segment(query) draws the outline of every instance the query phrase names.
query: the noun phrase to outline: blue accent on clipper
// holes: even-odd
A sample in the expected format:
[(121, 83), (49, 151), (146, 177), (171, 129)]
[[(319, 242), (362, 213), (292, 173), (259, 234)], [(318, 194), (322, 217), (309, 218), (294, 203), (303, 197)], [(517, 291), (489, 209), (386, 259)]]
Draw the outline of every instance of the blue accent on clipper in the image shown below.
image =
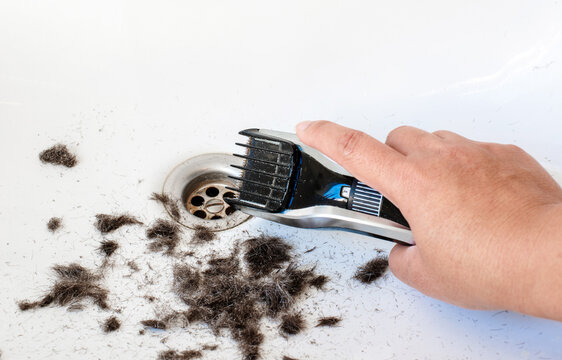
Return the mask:
[(340, 199), (345, 199), (341, 197), (341, 193), (342, 187), (346, 186), (346, 184), (338, 184), (333, 186), (330, 189), (324, 193), (323, 196), (329, 199), (339, 200)]

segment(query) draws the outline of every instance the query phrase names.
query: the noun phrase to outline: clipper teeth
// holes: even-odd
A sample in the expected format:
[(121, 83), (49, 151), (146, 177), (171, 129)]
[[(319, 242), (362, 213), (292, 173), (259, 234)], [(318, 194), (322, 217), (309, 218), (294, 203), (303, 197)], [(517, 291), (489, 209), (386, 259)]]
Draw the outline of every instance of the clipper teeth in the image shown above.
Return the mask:
[(228, 199), (229, 204), (247, 206), (274, 212), (282, 210), (288, 190), (293, 168), (293, 144), (289, 142), (273, 140), (261, 135), (256, 131), (243, 131), (239, 133), (248, 137), (248, 143), (235, 143), (246, 150), (246, 154), (235, 154), (233, 155), (245, 159), (244, 166), (230, 165), (242, 171), (240, 176), (229, 176), (238, 182), (238, 188), (228, 188), (238, 193), (236, 198)]

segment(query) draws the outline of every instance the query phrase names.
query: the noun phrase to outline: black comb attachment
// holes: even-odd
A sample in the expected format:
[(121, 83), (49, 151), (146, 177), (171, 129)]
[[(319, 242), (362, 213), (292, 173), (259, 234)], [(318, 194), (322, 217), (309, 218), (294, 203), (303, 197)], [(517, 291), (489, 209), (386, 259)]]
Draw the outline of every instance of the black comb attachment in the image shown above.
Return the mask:
[(235, 143), (246, 150), (245, 154), (235, 154), (233, 155), (244, 159), (244, 166), (231, 165), (236, 168), (242, 170), (240, 176), (229, 176), (238, 182), (238, 188), (228, 188), (238, 193), (237, 198), (230, 198), (226, 200), (229, 204), (251, 207), (272, 212), (278, 212), (286, 208), (291, 199), (290, 193), (292, 188), (293, 180), (299, 156), (298, 148), (292, 142), (280, 139), (260, 133), (258, 129), (248, 129), (238, 133), (248, 137), (248, 143)]

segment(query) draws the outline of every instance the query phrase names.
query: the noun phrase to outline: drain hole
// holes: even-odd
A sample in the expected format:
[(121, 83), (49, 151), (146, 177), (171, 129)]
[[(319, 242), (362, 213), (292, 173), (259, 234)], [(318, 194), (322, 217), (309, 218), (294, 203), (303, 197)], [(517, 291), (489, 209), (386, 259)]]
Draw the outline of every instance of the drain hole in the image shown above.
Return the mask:
[(188, 159), (174, 168), (166, 178), (162, 192), (181, 202), (182, 214), (179, 218), (174, 220), (186, 227), (193, 229), (203, 226), (212, 231), (220, 231), (230, 229), (248, 220), (251, 216), (241, 211), (237, 211), (227, 203), (237, 197), (237, 191), (229, 189), (236, 186), (236, 182), (231, 179), (239, 175), (239, 171), (230, 166), (243, 167), (244, 160), (231, 155), (214, 153), (201, 155)]
[(214, 197), (218, 195), (219, 194), (219, 190), (217, 188), (213, 187), (208, 187), (210, 188), (207, 188), (205, 193), (210, 197)]
[(205, 219), (207, 215), (205, 211), (201, 210), (197, 210), (192, 214), (200, 218)]
[[(204, 201), (204, 198), (200, 196), (194, 196), (191, 200), (191, 204), (195, 206), (199, 206), (203, 205)], [(205, 213), (202, 211), (201, 211), (201, 212)], [(205, 217), (204, 215), (203, 218)]]

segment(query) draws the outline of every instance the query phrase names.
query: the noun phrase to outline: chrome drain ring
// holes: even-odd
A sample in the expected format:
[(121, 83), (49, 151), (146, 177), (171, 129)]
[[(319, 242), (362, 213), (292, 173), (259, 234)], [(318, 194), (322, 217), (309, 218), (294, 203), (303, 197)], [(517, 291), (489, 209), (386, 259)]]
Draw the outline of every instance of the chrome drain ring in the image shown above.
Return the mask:
[[(220, 231), (232, 228), (248, 220), (250, 216), (234, 209), (224, 201), (225, 197), (234, 196), (233, 192), (225, 188), (235, 186), (234, 181), (227, 176), (238, 176), (237, 170), (229, 165), (241, 165), (243, 160), (228, 154), (212, 153), (197, 156), (186, 160), (174, 168), (167, 177), (163, 186), (163, 193), (180, 202), (180, 217), (174, 220), (187, 227), (192, 228), (203, 226), (212, 231)], [(166, 206), (168, 212), (173, 219), (170, 209)]]

